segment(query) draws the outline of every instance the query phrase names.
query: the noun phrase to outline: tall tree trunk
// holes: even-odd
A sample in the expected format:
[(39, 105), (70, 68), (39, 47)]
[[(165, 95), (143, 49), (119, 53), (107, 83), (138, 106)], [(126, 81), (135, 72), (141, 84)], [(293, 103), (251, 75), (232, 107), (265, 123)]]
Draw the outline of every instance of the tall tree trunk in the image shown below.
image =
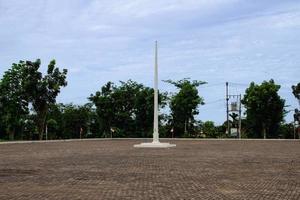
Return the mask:
[(39, 136), (39, 140), (43, 140), (44, 131), (45, 127), (46, 117), (48, 108), (46, 107), (37, 114), (37, 127)]
[(38, 119), (37, 126), (37, 128), (39, 136), (39, 140), (43, 140), (44, 128), (44, 124), (43, 119)]

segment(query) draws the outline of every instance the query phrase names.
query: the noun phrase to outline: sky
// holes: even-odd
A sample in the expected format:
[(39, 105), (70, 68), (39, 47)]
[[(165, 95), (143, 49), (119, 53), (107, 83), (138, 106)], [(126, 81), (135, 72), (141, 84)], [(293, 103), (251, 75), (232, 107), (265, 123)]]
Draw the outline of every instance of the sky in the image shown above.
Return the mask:
[[(0, 0), (0, 75), (10, 68), (12, 63), (16, 63), (20, 60), (35, 60), (39, 57), (42, 61), (42, 68), (44, 72), (50, 60), (55, 59), (59, 68), (68, 68), (68, 86), (62, 90), (57, 102), (83, 104), (88, 102), (87, 97), (91, 94), (100, 89), (102, 85), (109, 81), (116, 82), (131, 79), (151, 87), (153, 83), (154, 44), (157, 39), (159, 46), (159, 80), (189, 78), (208, 82), (208, 84), (199, 87), (199, 94), (204, 98), (206, 105), (200, 106), (197, 118), (204, 121), (212, 120), (219, 124), (223, 123), (226, 118), (225, 101), (225, 82), (229, 81), (229, 94), (243, 94), (251, 81), (259, 84), (265, 80), (274, 79), (276, 83), (282, 85), (279, 93), (282, 98), (286, 99), (287, 110), (292, 110), (298, 106), (296, 100), (292, 94), (291, 87), (300, 81), (300, 0), (294, 0), (143, 0), (21, 0)], [(174, 87), (160, 80), (159, 89), (163, 91), (177, 92)], [(287, 122), (293, 121), (292, 112), (285, 117)]]

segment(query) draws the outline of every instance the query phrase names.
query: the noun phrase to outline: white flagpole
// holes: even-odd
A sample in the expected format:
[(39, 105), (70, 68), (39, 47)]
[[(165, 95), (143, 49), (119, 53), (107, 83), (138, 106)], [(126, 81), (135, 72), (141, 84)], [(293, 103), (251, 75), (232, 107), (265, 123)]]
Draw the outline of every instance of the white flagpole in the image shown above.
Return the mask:
[(158, 49), (157, 40), (155, 43), (155, 58), (154, 75), (154, 120), (153, 137), (153, 141), (154, 143), (159, 142), (158, 124), (158, 56), (157, 58), (158, 51), (157, 53)]
[(141, 148), (166, 148), (173, 147), (177, 146), (174, 144), (164, 143), (160, 143), (159, 140), (158, 120), (158, 44), (156, 40), (155, 45), (155, 56), (154, 75), (154, 114), (153, 133), (153, 139), (152, 143), (143, 143), (135, 145), (134, 146), (134, 147)]

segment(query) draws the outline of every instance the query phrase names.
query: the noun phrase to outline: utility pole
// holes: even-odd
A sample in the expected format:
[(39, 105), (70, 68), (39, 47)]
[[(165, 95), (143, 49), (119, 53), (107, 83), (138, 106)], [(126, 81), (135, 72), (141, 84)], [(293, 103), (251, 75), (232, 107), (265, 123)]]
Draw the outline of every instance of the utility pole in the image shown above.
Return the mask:
[(296, 139), (296, 123), (295, 119), (293, 124), (294, 132), (294, 139)]
[(230, 131), (229, 116), (229, 107), (228, 102), (229, 104), (228, 88), (228, 82), (226, 82), (226, 105), (227, 119), (227, 134), (230, 135)]
[[(241, 94), (237, 95), (231, 95), (228, 90), (229, 86), (228, 82), (226, 82), (226, 111), (227, 117), (226, 115), (227, 121), (227, 130), (228, 136), (232, 136), (231, 133), (234, 133), (235, 137), (241, 139), (241, 118), (242, 114), (241, 101)], [(231, 130), (229, 118), (229, 113), (232, 112), (236, 114), (237, 111), (239, 117), (238, 120), (234, 119), (233, 120), (232, 128), (234, 128), (234, 130)], [(231, 106), (229, 110), (229, 101), (230, 99), (234, 99), (234, 102), (230, 101), (231, 102)], [(235, 132), (232, 132), (233, 131)]]

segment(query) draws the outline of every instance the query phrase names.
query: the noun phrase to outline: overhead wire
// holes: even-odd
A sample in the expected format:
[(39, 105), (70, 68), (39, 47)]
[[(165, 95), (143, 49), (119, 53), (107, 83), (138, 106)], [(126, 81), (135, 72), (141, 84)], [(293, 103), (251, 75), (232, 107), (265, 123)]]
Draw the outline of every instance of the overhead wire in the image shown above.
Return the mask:
[(204, 106), (207, 105), (213, 104), (224, 101), (226, 100), (223, 98), (222, 99), (214, 100), (215, 101), (203, 102), (205, 103)]

